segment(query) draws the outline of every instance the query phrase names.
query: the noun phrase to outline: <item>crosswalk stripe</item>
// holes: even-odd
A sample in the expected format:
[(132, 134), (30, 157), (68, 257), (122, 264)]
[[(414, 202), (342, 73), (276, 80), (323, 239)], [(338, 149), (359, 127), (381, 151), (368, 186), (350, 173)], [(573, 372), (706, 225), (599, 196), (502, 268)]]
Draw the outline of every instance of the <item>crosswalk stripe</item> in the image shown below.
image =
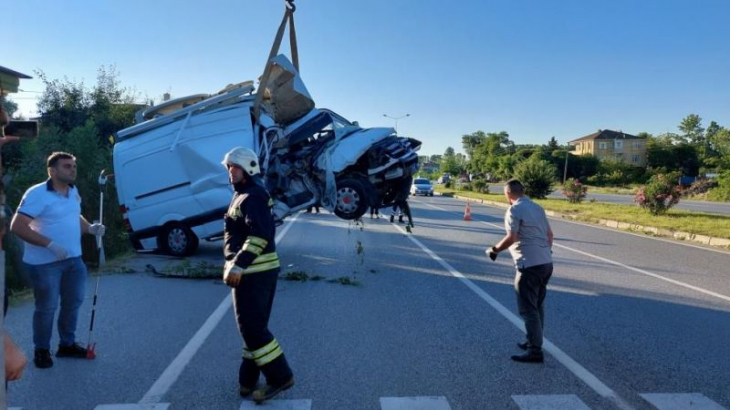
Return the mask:
[(140, 404), (137, 403), (133, 404), (105, 404), (96, 406), (94, 410), (167, 410), (171, 404), (169, 403)]
[(423, 396), (419, 397), (381, 397), (380, 400), (382, 410), (451, 410), (451, 407), (445, 397), (441, 396)]
[(581, 401), (576, 395), (570, 394), (565, 394), (561, 395), (513, 395), (511, 396), (520, 409), (525, 410), (591, 410), (588, 406)]
[(698, 393), (645, 393), (639, 395), (660, 410), (685, 410), (689, 409), (694, 410), (728, 410), (723, 407), (702, 394)]
[[(273, 400), (265, 402), (265, 408), (268, 410), (311, 410), (312, 400), (308, 399), (302, 399), (298, 400)], [(241, 404), (239, 410), (250, 410), (254, 409), (261, 410), (263, 407), (250, 400), (244, 400)]]

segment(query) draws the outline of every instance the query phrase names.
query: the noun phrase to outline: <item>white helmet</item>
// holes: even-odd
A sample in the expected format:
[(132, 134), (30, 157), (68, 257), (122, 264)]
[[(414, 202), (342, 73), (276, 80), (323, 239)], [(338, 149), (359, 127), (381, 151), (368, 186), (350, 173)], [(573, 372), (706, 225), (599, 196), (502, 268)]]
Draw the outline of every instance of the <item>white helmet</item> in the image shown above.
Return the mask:
[(226, 153), (222, 162), (223, 165), (239, 165), (248, 175), (255, 175), (260, 173), (259, 160), (258, 156), (250, 149), (242, 147), (237, 147)]

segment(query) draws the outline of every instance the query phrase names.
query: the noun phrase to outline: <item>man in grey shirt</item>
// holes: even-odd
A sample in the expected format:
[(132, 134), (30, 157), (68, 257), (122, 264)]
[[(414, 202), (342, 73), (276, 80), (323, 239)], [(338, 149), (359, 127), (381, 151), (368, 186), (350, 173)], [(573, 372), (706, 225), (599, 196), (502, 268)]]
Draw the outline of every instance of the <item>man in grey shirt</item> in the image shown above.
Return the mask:
[(494, 261), (498, 253), (508, 248), (516, 266), (515, 286), (519, 314), (524, 319), (527, 341), (518, 343), (519, 348), (527, 352), (523, 354), (510, 356), (513, 361), (532, 363), (541, 363), (545, 360), (542, 349), (544, 318), (544, 302), (546, 294), (546, 287), (553, 271), (552, 254), (553, 234), (543, 208), (524, 195), (524, 187), (520, 181), (514, 179), (507, 182), (504, 187), (505, 195), (511, 205), (505, 215), (505, 225), (506, 235), (498, 244), (486, 250), (487, 255)]

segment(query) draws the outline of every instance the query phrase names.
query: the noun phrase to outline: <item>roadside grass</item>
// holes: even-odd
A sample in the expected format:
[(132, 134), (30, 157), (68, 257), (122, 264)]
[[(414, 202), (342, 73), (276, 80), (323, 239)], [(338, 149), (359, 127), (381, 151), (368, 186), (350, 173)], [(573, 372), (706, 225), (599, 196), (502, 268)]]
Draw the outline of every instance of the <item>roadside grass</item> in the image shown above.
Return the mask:
[[(586, 201), (580, 204), (572, 204), (562, 199), (535, 200), (547, 210), (569, 215), (575, 220), (596, 223), (603, 219), (668, 230), (686, 232), (720, 238), (730, 238), (730, 216), (707, 214), (676, 209), (670, 209), (666, 215), (653, 216), (636, 205), (620, 205)], [(457, 194), (461, 196), (492, 201), (506, 204), (507, 202), (503, 195), (493, 194), (480, 194), (469, 191), (458, 191), (451, 189), (440, 188), (436, 191), (449, 195)]]
[(628, 187), (600, 187), (585, 185), (588, 189), (587, 193), (604, 194), (608, 194), (631, 195), (635, 195), (636, 191), (638, 190), (638, 186)]

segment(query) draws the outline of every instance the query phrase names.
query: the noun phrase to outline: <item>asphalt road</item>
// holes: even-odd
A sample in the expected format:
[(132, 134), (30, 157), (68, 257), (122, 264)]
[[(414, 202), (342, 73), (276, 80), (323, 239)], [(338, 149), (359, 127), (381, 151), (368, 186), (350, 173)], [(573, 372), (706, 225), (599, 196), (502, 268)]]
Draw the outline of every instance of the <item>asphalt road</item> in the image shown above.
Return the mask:
[[(326, 214), (301, 216), (279, 228), (279, 253), (286, 271), (323, 276), (324, 280), (301, 282), (280, 280), (271, 325), (295, 372), (296, 386), (261, 408), (333, 410), (346, 409), (476, 409), (730, 409), (730, 349), (725, 348), (730, 336), (730, 253), (556, 220), (550, 221), (557, 236), (554, 248), (555, 272), (549, 287), (545, 335), (547, 355), (545, 365), (515, 364), (508, 357), (519, 352), (514, 343), (524, 338), (516, 310), (512, 283), (514, 271), (506, 254), (493, 263), (484, 257), (484, 249), (501, 239), (503, 210), (479, 205), (472, 206), (473, 221), (462, 221), (464, 204), (449, 197), (412, 198), (416, 226), (412, 235), (386, 220), (365, 218), (363, 228)], [(102, 276), (96, 322), (97, 360), (56, 359), (55, 367), (42, 371), (30, 365), (23, 379), (9, 386), (9, 406), (27, 409), (246, 409), (255, 407), (237, 395), (237, 370), (242, 348), (225, 287), (218, 280), (158, 278), (141, 271), (144, 265), (176, 265), (179, 261), (152, 255), (140, 255), (125, 265), (141, 272)], [(7, 317), (7, 327), (27, 352), (31, 350), (32, 301), (13, 307)], [(220, 265), (220, 242), (204, 246), (194, 260)], [(80, 341), (86, 343), (89, 306), (87, 302), (79, 326)], [(358, 287), (328, 282), (343, 277), (359, 282)]]
[[(730, 215), (730, 203), (726, 202), (695, 201), (687, 200), (681, 200), (674, 208), (692, 211), (718, 214), (725, 215)], [(611, 194), (599, 194), (591, 193), (589, 189), (586, 197), (587, 201), (593, 199), (599, 202), (618, 204), (634, 204), (634, 200), (632, 195)], [(490, 193), (501, 192), (504, 186), (497, 184), (490, 184)], [(549, 195), (550, 198), (564, 198), (560, 190), (556, 190)]]

